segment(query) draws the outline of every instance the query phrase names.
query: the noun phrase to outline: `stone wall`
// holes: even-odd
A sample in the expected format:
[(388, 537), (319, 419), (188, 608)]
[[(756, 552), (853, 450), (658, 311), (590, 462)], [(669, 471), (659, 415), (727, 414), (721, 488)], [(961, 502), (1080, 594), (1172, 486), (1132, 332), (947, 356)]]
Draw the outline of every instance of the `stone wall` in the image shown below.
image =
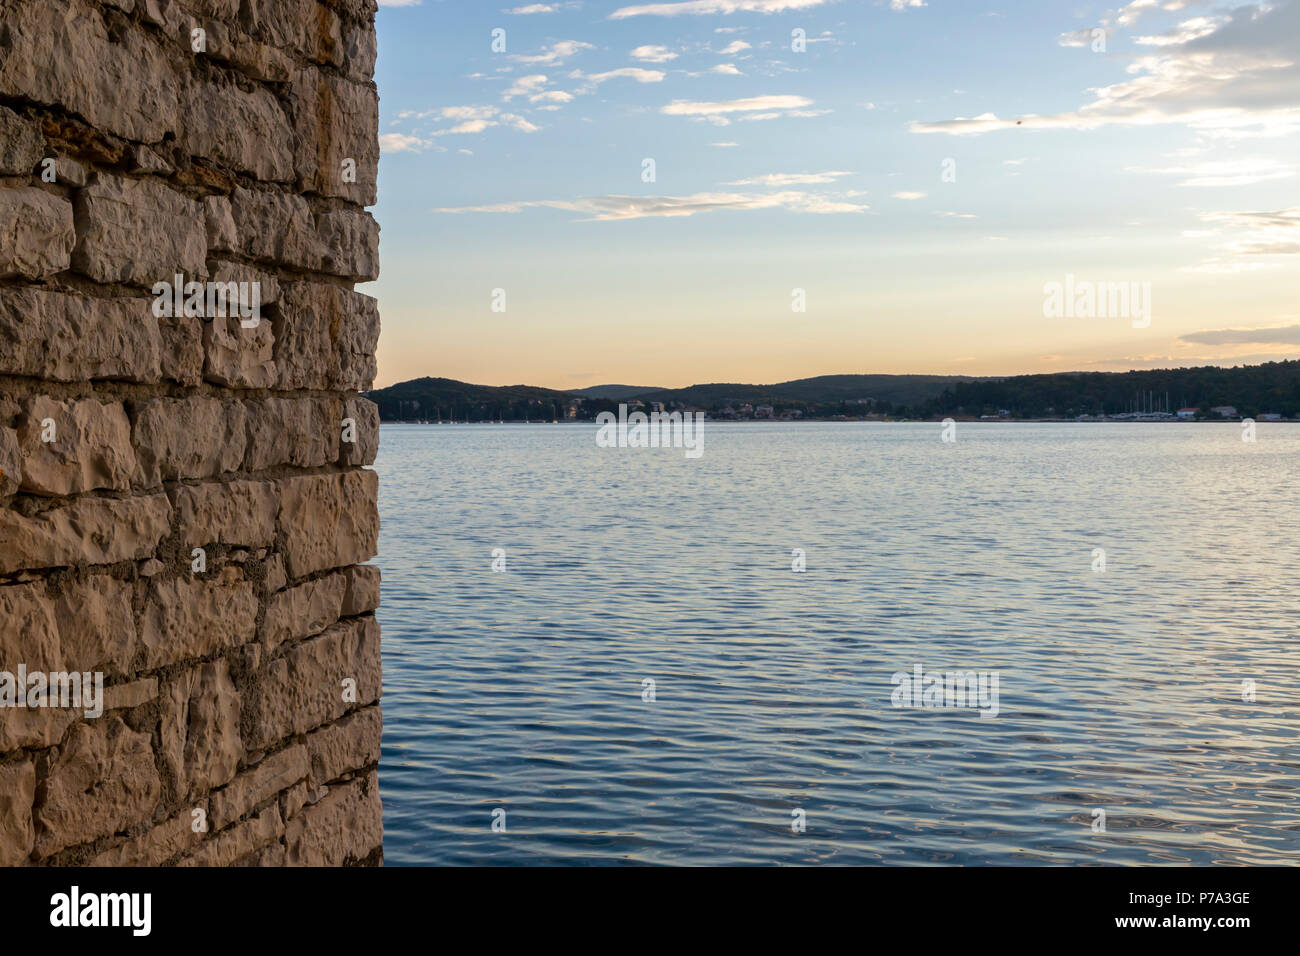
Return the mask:
[[(375, 202), (378, 149), (374, 0), (0, 0), (0, 864), (265, 865), (380, 863), (382, 828), (376, 773), (380, 742), (379, 571), (366, 565), (377, 547), (377, 409), (358, 394), (373, 382), (379, 321), (375, 301), (352, 288), (378, 275), (378, 226), (364, 207)], [(32, 674), (103, 674), (103, 714), (87, 716), (85, 707), (37, 706)], [(182, 308), (160, 285), (181, 276)]]

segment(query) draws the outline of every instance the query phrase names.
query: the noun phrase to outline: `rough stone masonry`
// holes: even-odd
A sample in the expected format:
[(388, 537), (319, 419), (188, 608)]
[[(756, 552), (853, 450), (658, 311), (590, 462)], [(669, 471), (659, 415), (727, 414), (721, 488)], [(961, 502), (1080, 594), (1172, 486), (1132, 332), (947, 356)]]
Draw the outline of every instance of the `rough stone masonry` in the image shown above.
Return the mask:
[[(0, 865), (373, 865), (381, 862), (378, 568), (363, 565), (377, 549), (377, 408), (359, 395), (373, 383), (379, 322), (376, 303), (353, 287), (378, 275), (378, 225), (364, 207), (375, 203), (378, 142), (375, 0), (0, 0)], [(100, 717), (16, 681), (24, 673), (103, 675)]]

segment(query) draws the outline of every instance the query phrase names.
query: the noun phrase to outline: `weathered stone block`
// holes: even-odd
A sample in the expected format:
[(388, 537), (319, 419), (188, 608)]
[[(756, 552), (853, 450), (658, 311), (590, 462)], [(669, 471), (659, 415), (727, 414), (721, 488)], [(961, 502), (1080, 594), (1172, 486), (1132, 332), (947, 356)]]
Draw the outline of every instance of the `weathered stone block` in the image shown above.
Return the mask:
[(124, 499), (81, 498), (28, 518), (8, 509), (0, 509), (0, 574), (8, 574), (18, 570), (87, 564), (106, 564), (129, 560), (140, 560), (152, 554), (169, 530), (171, 510), (165, 495), (157, 494)]
[(183, 660), (202, 658), (224, 649), (242, 644), (255, 638), (258, 600), (253, 583), (242, 578), (237, 567), (227, 567), (214, 580), (203, 580), (185, 572), (179, 577), (150, 581), (147, 599), (139, 624), (139, 639), (144, 652), (143, 665), (147, 671)]
[(19, 276), (31, 279), (40, 279), (69, 269), (75, 240), (73, 206), (65, 200), (33, 186), (13, 189), (0, 189), (0, 277)]
[(8, 428), (0, 428), (0, 498), (11, 496), (18, 491), (22, 481), (22, 458), (16, 431)]
[(204, 364), (203, 322), (199, 319), (190, 317), (164, 318), (158, 320), (161, 342), (161, 374), (163, 378), (189, 386), (196, 386), (202, 381)]
[(301, 197), (273, 191), (251, 190), (241, 187), (236, 189), (231, 199), (231, 208), (238, 244), (236, 251), (252, 259), (278, 263), (305, 270), (313, 270), (318, 267), (323, 255), (310, 206)]
[(157, 399), (144, 402), (134, 410), (133, 442), (140, 467), (140, 481), (147, 487), (158, 486), (162, 481), (209, 478), (240, 469), (245, 450), (245, 412), (242, 404), (211, 398), (194, 397), (187, 399)]
[(278, 805), (273, 804), (255, 816), (213, 836), (198, 851), (178, 861), (177, 865), (182, 867), (197, 866), (215, 867), (220, 866), (230, 866), (261, 848), (280, 839), (285, 831)]
[(338, 461), (341, 417), (339, 413), (340, 405), (335, 399), (297, 398), (291, 399), (270, 398), (246, 402), (247, 422), (247, 441), (243, 468), (248, 471), (257, 471), (281, 465), (301, 467), (318, 467)]
[(293, 745), (266, 758), (258, 765), (235, 778), (228, 786), (211, 796), (211, 819), (214, 826), (219, 829), (243, 816), (260, 804), (305, 778), (310, 771), (307, 750), (301, 745)]
[(160, 380), (161, 334), (149, 299), (125, 298), (103, 299), (69, 295), (38, 289), (0, 289), (0, 373), (70, 382), (115, 379), (148, 384)]
[(129, 866), (157, 867), (198, 845), (203, 838), (203, 833), (194, 829), (196, 820), (193, 814), (194, 809), (206, 811), (206, 802), (200, 802), (193, 808), (187, 808), (142, 834), (100, 854), (88, 861), (88, 865), (96, 867)]
[(296, 137), (295, 162), (304, 189), (324, 195), (345, 198), (361, 205), (373, 205), (378, 197), (376, 192), (379, 146), (373, 132), (378, 126), (378, 93), (372, 84), (360, 84), (311, 68), (296, 72), (289, 91)]
[(342, 25), (339, 17), (333, 10), (316, 0), (248, 0), (244, 3), (241, 21), (245, 29), (269, 43), (301, 54), (315, 61), (340, 66), (343, 61)]
[(261, 87), (249, 92), (230, 81), (224, 84), (195, 80), (189, 86), (184, 97), (186, 121), (182, 141), (184, 148), (193, 156), (208, 158), (237, 171), (248, 173), (261, 180), (286, 182), (294, 176), (292, 146), (295, 136), (289, 120), (275, 95)]
[(307, 735), (305, 739), (311, 766), (310, 786), (316, 788), (330, 783), (346, 773), (359, 770), (378, 763), (381, 753), (382, 721), (380, 707), (372, 706), (351, 714), (336, 722)]
[(274, 385), (278, 377), (274, 357), (274, 335), (271, 321), (262, 319), (255, 328), (245, 327), (239, 318), (216, 318), (204, 325), (203, 338), (205, 356), (204, 377), (211, 382), (236, 388), (268, 388)]
[(156, 179), (129, 179), (104, 175), (95, 184), (77, 192), (75, 200), (77, 244), (72, 253), (72, 267), (100, 283), (125, 282), (152, 288), (158, 282), (173, 283), (176, 273), (189, 279), (206, 276), (206, 236), (201, 205)]
[(383, 830), (377, 776), (373, 772), (365, 778), (332, 788), (322, 801), (305, 809), (287, 825), (285, 834), (286, 864), (292, 866), (339, 866), (349, 861), (362, 860), (382, 844)]
[(0, 175), (29, 175), (44, 156), (45, 141), (37, 125), (6, 108), (0, 106)]
[(132, 140), (154, 143), (178, 127), (179, 84), (173, 68), (160, 45), (134, 24), (113, 37), (100, 10), (83, 0), (43, 0), (37, 3), (11, 4), (5, 15), (4, 31), (0, 31), (0, 95), (14, 96), (65, 109), (82, 116), (93, 125)]
[(377, 405), (368, 399), (357, 397), (346, 400), (344, 407), (344, 418), (352, 422), (351, 434), (356, 440), (351, 442), (346, 441), (347, 432), (343, 432), (340, 444), (340, 462), (345, 465), (370, 465), (375, 462), (378, 451), (380, 418)]
[(178, 794), (182, 796), (204, 793), (233, 779), (244, 753), (240, 732), (240, 697), (232, 681), (226, 661), (218, 661), (200, 666), (168, 684), (162, 691), (162, 713), (159, 729), (162, 762), (176, 784)]
[[(334, 625), (319, 636), (291, 647), (284, 656), (269, 662), (245, 693), (245, 745), (252, 750), (264, 748), (292, 734), (305, 733), (341, 716), (349, 710), (376, 701), (381, 693), (381, 670), (379, 646), (379, 626), (371, 617)], [(355, 702), (344, 698), (352, 694), (352, 684), (347, 681), (355, 682)]]
[(376, 373), (375, 352), (380, 326), (376, 299), (326, 283), (305, 282), (286, 282), (282, 288), (281, 317), (277, 324), (276, 355), (280, 389), (332, 388), (360, 392), (371, 387)]
[(35, 836), (32, 813), (35, 795), (35, 770), (32, 761), (24, 760), (0, 766), (0, 866), (17, 866), (28, 858), (34, 846)]
[(348, 586), (342, 611), (343, 616), (353, 616), (368, 612), (378, 608), (380, 601), (381, 572), (379, 567), (374, 565), (356, 565), (343, 572), (348, 582)]
[(88, 399), (76, 401), (58, 401), (42, 395), (26, 401), (18, 433), (23, 455), (22, 490), (38, 495), (69, 495), (97, 489), (129, 490), (132, 478), (138, 467), (132, 446), (130, 422), (121, 403)]
[(379, 225), (368, 211), (354, 209), (333, 209), (322, 212), (317, 218), (318, 240), (325, 250), (319, 269), (324, 272), (356, 281), (370, 281), (378, 278), (380, 269), (379, 254)]
[(97, 721), (78, 723), (69, 732), (67, 742), (53, 761), (38, 798), (35, 815), (38, 826), (36, 855), (44, 857), (64, 848), (93, 840), (148, 819), (160, 795), (161, 783), (155, 766), (149, 735), (131, 730), (119, 717), (106, 716)]
[(298, 640), (320, 633), (328, 626), (338, 621), (341, 615), (347, 589), (347, 580), (344, 573), (336, 573), (285, 590), (275, 595), (268, 603), (262, 629), (262, 638), (270, 651), (287, 641)]
[(287, 571), (292, 579), (297, 579), (319, 571), (367, 561), (376, 553), (378, 539), (377, 476), (373, 471), (363, 470), (334, 475), (315, 475), (286, 479), (281, 484), (281, 503), (279, 526), (284, 536)]
[(268, 546), (274, 543), (278, 510), (277, 486), (268, 481), (232, 481), (224, 483), (211, 483), (177, 486), (170, 494), (176, 511), (176, 523), (187, 558), (192, 547), (220, 544), (250, 547)]

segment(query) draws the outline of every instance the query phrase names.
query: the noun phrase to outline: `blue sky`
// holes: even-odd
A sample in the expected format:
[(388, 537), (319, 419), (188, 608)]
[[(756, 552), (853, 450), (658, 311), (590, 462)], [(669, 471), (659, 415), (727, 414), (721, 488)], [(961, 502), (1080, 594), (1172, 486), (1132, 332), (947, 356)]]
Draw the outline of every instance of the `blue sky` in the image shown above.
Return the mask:
[[(1263, 361), (1300, 353), (1300, 207), (1296, 176), (1300, 142), (1300, 14), (1296, 2), (1142, 0), (1119, 7), (1083, 3), (932, 0), (703, 0), (642, 4), (607, 2), (505, 3), (379, 0), (382, 279), (367, 288), (381, 303), (380, 385), (424, 375), (569, 388), (607, 382), (675, 386), (702, 381), (768, 381), (845, 372), (1008, 373)], [(1084, 282), (1150, 283), (1151, 320), (1044, 317), (1044, 286), (1069, 274)], [(497, 289), (505, 291), (505, 312), (491, 311)], [(792, 309), (795, 289), (803, 290), (806, 312)]]

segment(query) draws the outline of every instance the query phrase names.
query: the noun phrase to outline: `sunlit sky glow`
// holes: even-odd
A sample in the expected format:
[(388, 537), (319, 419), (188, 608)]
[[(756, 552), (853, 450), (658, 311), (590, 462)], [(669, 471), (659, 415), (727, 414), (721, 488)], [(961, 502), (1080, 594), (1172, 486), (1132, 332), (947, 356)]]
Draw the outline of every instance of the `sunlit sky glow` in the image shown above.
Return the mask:
[[(1122, 7), (1040, 0), (1012, 3), (963, 0), (707, 0), (630, 4), (590, 0), (496, 5), (475, 0), (379, 0), (382, 277), (362, 290), (379, 297), (383, 321), (378, 385), (431, 374), (487, 384), (532, 384), (564, 389), (611, 382), (672, 387), (707, 381), (773, 382), (822, 374), (885, 372), (985, 374), (1255, 362), (1300, 356), (1300, 1), (1137, 0)], [(1069, 274), (1082, 281), (1151, 283), (1152, 321), (1141, 329), (1125, 319), (1044, 318), (1044, 286)], [(491, 312), (493, 289), (505, 289), (507, 312)], [(794, 288), (806, 290), (807, 312), (791, 311)], [(805, 52), (791, 50), (796, 28), (808, 37)], [(490, 48), (496, 28), (505, 30), (505, 52)], [(655, 182), (642, 181), (645, 159), (654, 159)]]

